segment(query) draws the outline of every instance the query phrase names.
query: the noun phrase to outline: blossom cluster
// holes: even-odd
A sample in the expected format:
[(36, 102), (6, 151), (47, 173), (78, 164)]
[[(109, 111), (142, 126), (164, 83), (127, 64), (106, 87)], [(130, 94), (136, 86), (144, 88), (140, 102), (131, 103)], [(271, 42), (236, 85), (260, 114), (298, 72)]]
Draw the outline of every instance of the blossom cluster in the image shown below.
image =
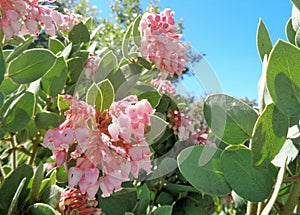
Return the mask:
[(182, 72), (185, 68), (185, 61), (186, 49), (183, 44), (179, 40), (181, 35), (177, 33), (175, 28), (174, 13), (171, 9), (166, 9), (162, 12), (158, 14), (155, 14), (153, 7), (150, 12), (151, 13), (146, 13), (142, 16), (139, 28), (142, 34), (141, 46), (140, 49), (142, 56), (150, 62), (154, 62), (157, 68), (161, 70), (169, 73), (172, 78), (176, 72), (177, 76), (181, 76)]
[(2, 30), (7, 39), (11, 39), (13, 35), (27, 35), (29, 34), (34, 36), (38, 35), (39, 31), (39, 24), (49, 35), (54, 36), (56, 33), (56, 29), (63, 30), (61, 31), (71, 30), (76, 23), (78, 23), (81, 17), (80, 15), (70, 13), (66, 8), (65, 13), (67, 14), (63, 14), (49, 7), (50, 6), (39, 4), (42, 3), (52, 3), (56, 1), (54, 0), (0, 0), (0, 30)]
[(84, 66), (84, 73), (87, 79), (95, 81), (95, 75), (97, 71), (99, 65), (100, 59), (99, 57), (93, 54), (90, 54), (90, 55)]
[[(70, 109), (65, 112), (66, 120), (57, 128), (53, 130), (48, 130), (45, 135), (43, 145), (51, 150), (57, 161), (57, 165), (62, 165), (71, 159), (76, 160), (76, 165), (69, 169), (69, 186), (74, 187), (78, 185), (82, 193), (87, 193), (91, 199), (95, 196), (99, 188), (102, 190), (102, 196), (107, 197), (115, 190), (120, 190), (122, 182), (129, 180), (130, 173), (137, 178), (140, 169), (144, 169), (145, 173), (150, 173), (152, 167), (150, 159), (151, 154), (149, 146), (145, 139), (145, 133), (150, 125), (150, 115), (155, 112), (148, 101), (144, 99), (139, 101), (136, 96), (130, 96), (112, 104), (109, 110), (106, 110), (101, 113), (91, 106), (66, 94), (64, 100), (70, 103)], [(73, 144), (77, 147), (73, 150), (70, 149)]]
[(166, 80), (163, 74), (161, 73), (160, 73), (157, 78), (152, 80), (151, 83), (152, 86), (156, 87), (157, 90), (162, 94), (168, 94), (172, 97), (174, 97), (176, 93), (176, 89), (173, 85), (170, 80)]
[(58, 205), (58, 209), (61, 214), (64, 215), (74, 214), (87, 215), (92, 215), (90, 214), (97, 215), (102, 215), (104, 214), (100, 208), (96, 208), (96, 207), (98, 203), (96, 200), (92, 200), (88, 198), (87, 194), (82, 194), (80, 190), (74, 189), (66, 189), (62, 191)]
[(197, 124), (197, 120), (192, 119), (192, 117), (188, 114), (183, 112), (187, 112), (187, 110), (176, 110), (174, 111), (169, 111), (167, 115), (167, 118), (169, 122), (169, 128), (172, 129), (177, 136), (180, 141), (188, 140), (192, 142), (194, 144), (201, 144), (210, 145), (214, 146), (215, 145), (212, 141), (208, 139), (208, 132), (206, 131), (202, 131), (198, 128), (195, 128), (195, 127), (192, 122), (196, 122)]

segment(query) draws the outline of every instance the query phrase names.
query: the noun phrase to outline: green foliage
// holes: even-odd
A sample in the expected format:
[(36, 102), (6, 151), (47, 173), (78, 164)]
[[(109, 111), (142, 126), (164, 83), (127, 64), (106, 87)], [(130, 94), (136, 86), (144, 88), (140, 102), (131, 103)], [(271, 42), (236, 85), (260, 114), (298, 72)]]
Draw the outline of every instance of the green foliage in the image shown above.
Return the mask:
[[(98, 206), (107, 214), (153, 214), (162, 215), (173, 214), (177, 215), (186, 214), (244, 214), (244, 201), (259, 202), (264, 201), (269, 202), (264, 211), (279, 213), (284, 215), (291, 214), (298, 203), (300, 186), (298, 164), (300, 104), (300, 75), (299, 71), (300, 23), (299, 1), (293, 0), (294, 6), (293, 13), (286, 26), (286, 34), (289, 42), (280, 40), (273, 46), (267, 29), (263, 21), (259, 21), (257, 32), (257, 48), (263, 64), (263, 70), (259, 85), (258, 111), (253, 103), (222, 94), (209, 95), (203, 103), (194, 104), (192, 125), (199, 121), (197, 128), (208, 131), (203, 119), (198, 116), (203, 114), (210, 129), (209, 145), (194, 145), (190, 139), (181, 141), (171, 116), (173, 112), (183, 111), (185, 107), (191, 105), (195, 100), (178, 96), (173, 97), (159, 93), (151, 84), (151, 80), (159, 74), (154, 65), (141, 57), (139, 50), (141, 39), (139, 28), (141, 18), (140, 0), (113, 0), (111, 7), (113, 20), (84, 17), (69, 33), (63, 31), (53, 38), (43, 34), (33, 41), (32, 37), (12, 39), (10, 43), (14, 48), (0, 46), (0, 118), (1, 122), (0, 135), (0, 214), (57, 214), (57, 208), (61, 193), (68, 183), (68, 173), (64, 166), (54, 168), (47, 173), (44, 164), (54, 162), (50, 150), (41, 147), (45, 133), (49, 129), (57, 128), (64, 120), (65, 113), (69, 108), (71, 103), (63, 99), (66, 94), (73, 95), (93, 106), (101, 113), (110, 108), (111, 104), (131, 94), (138, 96), (139, 100), (147, 99), (155, 110), (155, 115), (150, 117), (151, 126), (146, 126), (145, 138), (151, 148), (153, 163), (153, 174), (147, 175), (141, 170), (139, 180), (122, 183), (123, 189), (106, 198), (101, 197), (101, 192), (97, 193)], [(96, 15), (95, 11), (86, 0), (66, 1), (55, 4), (61, 12), (65, 5), (84, 15)], [(94, 55), (99, 60), (93, 71), (92, 78), (88, 77), (85, 67), (89, 58)], [(67, 152), (68, 168), (73, 165), (71, 157), (76, 144)], [(276, 180), (277, 169), (273, 166), (282, 167)], [(202, 138), (206, 135), (199, 133), (197, 138)], [(179, 115), (176, 120), (180, 121), (184, 115)], [(189, 56), (193, 62), (198, 57)], [(6, 40), (1, 40), (1, 45), (5, 45)], [(21, 165), (27, 162), (31, 165)]]
[[(1, 214), (7, 214), (10, 206), (13, 200), (18, 202), (17, 206), (18, 205), (22, 205), (23, 200), (24, 202), (29, 192), (29, 190), (27, 187), (30, 180), (33, 175), (33, 170), (31, 166), (26, 165), (22, 165), (9, 174), (9, 175), (4, 181), (0, 189), (0, 210)], [(19, 187), (21, 182), (25, 177), (25, 181), (21, 188), (21, 192), (17, 190)], [(18, 197), (18, 200), (14, 200), (16, 191), (19, 194), (15, 197)]]
[(231, 192), (231, 189), (225, 179), (223, 171), (221, 168), (221, 163), (220, 158), (222, 151), (219, 149), (209, 146), (198, 145), (200, 146), (192, 146), (182, 150), (178, 157), (178, 165), (181, 172), (186, 179), (197, 189), (201, 192), (211, 195), (225, 195)]
[(279, 40), (275, 45), (271, 53), (268, 64), (267, 71), (267, 86), (271, 95), (272, 99), (281, 112), (289, 116), (300, 116), (300, 74), (298, 71), (300, 64), (298, 60), (300, 56), (300, 50), (296, 47), (289, 43)]
[(254, 202), (258, 202), (262, 201), (270, 196), (274, 183), (274, 179), (276, 172), (272, 166), (264, 167), (252, 167), (252, 151), (244, 147), (230, 147), (224, 151), (221, 156), (221, 166), (224, 172), (225, 179), (233, 190), (240, 196), (249, 201)]
[(26, 92), (22, 94), (12, 103), (10, 105), (7, 109), (7, 112), (5, 113), (2, 126), (6, 129), (11, 132), (15, 132), (23, 130), (27, 125), (30, 121), (33, 115), (33, 113), (35, 106), (35, 96), (30, 92)]
[[(51, 69), (55, 62), (56, 58), (53, 54), (53, 53), (48, 50), (44, 49), (30, 49), (32, 50), (27, 50), (25, 51), (16, 58), (15, 58), (9, 63), (8, 68), (8, 76), (15, 82), (21, 84), (30, 83), (38, 79), (48, 72)], [(32, 59), (36, 59), (37, 60), (32, 60)]]
[(105, 198), (101, 197), (98, 198), (98, 202), (104, 212), (107, 214), (123, 215), (126, 212), (132, 212), (135, 207), (137, 203), (138, 199), (137, 194), (137, 190), (133, 188), (124, 188), (124, 189), (118, 192), (114, 193), (109, 197)]
[(222, 94), (215, 94), (207, 97), (204, 104), (204, 116), (206, 121), (214, 134), (223, 141), (228, 144), (237, 145), (242, 144), (249, 139), (252, 135), (252, 131), (257, 118), (257, 113), (249, 106), (243, 102), (230, 96)]
[(269, 54), (271, 51), (272, 47), (272, 43), (267, 29), (262, 19), (261, 18), (258, 25), (257, 34), (257, 45), (259, 53), (261, 60), (263, 60), (264, 56), (265, 55), (269, 55)]
[(88, 30), (86, 26), (81, 22), (75, 26), (74, 27), (69, 33), (69, 40), (74, 44), (86, 43), (90, 41), (90, 35)]
[(266, 107), (264, 111), (260, 116), (256, 123), (251, 144), (252, 149), (253, 153), (253, 165), (260, 165), (264, 163), (269, 163), (279, 152), (285, 142), (288, 130), (289, 123), (289, 119), (286, 115), (282, 114), (274, 104), (271, 104)]

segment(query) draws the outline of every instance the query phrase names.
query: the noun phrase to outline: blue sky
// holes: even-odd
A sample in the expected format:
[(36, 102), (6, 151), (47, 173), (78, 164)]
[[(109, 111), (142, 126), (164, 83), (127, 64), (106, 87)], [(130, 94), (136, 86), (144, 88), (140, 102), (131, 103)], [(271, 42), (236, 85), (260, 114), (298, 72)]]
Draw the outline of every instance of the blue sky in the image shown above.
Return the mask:
[[(184, 40), (191, 42), (193, 48), (206, 55), (207, 60), (214, 71), (221, 84), (223, 92), (241, 98), (247, 97), (251, 99), (257, 99), (257, 83), (259, 79), (261, 71), (261, 62), (256, 49), (256, 31), (258, 22), (260, 17), (263, 19), (269, 31), (273, 44), (280, 38), (286, 40), (285, 31), (285, 25), (291, 14), (292, 3), (288, 0), (251, 0), (247, 1), (239, 0), (188, 0), (184, 1), (174, 0), (160, 0), (161, 9), (170, 8), (175, 11), (175, 20), (184, 19)], [(96, 5), (102, 12), (100, 16), (108, 16), (108, 0), (90, 0), (91, 3)], [(142, 5), (146, 5), (148, 1), (142, 0)]]

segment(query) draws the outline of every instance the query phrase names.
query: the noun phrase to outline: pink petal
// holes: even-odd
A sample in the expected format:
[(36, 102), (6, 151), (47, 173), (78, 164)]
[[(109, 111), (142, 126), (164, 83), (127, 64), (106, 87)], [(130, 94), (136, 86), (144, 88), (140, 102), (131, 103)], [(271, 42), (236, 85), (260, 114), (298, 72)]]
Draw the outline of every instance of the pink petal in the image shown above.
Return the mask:
[(76, 167), (71, 167), (69, 170), (68, 180), (69, 186), (73, 187), (76, 186), (81, 179), (84, 173), (80, 168)]

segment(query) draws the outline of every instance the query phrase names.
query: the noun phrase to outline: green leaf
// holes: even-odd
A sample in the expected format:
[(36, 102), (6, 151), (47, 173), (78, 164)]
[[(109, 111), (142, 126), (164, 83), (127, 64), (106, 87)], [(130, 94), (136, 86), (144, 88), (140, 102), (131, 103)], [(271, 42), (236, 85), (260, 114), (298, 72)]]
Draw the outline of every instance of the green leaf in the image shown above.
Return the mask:
[(148, 205), (150, 204), (150, 191), (145, 182), (138, 190), (138, 203), (134, 211), (136, 215), (144, 215), (146, 213)]
[(90, 35), (88, 30), (86, 26), (81, 22), (79, 23), (73, 27), (73, 28), (69, 33), (69, 40), (74, 44), (86, 43), (90, 41)]
[(44, 177), (44, 168), (43, 163), (40, 163), (40, 164), (36, 170), (33, 180), (31, 191), (31, 203), (39, 201), (39, 192), (42, 181)]
[(56, 97), (58, 93), (60, 93), (64, 88), (66, 82), (67, 76), (67, 65), (63, 57), (58, 57), (53, 67), (42, 77), (41, 82), (41, 86), (44, 91), (49, 95), (53, 97)]
[(71, 101), (65, 101), (64, 99), (65, 95), (58, 95), (57, 104), (59, 111), (64, 111), (70, 108), (70, 105)]
[(179, 169), (183, 176), (197, 189), (201, 192), (212, 195), (224, 195), (230, 193), (231, 189), (225, 179), (224, 174), (221, 168), (220, 158), (222, 151), (219, 149), (214, 147), (202, 145), (188, 147), (181, 151), (178, 157), (177, 161)]
[(288, 116), (300, 116), (300, 72), (299, 74), (300, 61), (298, 60), (300, 57), (300, 50), (292, 44), (279, 40), (274, 47), (271, 53), (267, 69), (267, 86), (271, 96), (275, 104), (280, 110), (282, 112)]
[(161, 95), (158, 91), (154, 90), (156, 91), (148, 91), (143, 93), (139, 95), (138, 96), (139, 100), (145, 99), (150, 103), (153, 108), (155, 108), (159, 103), (162, 96)]
[(174, 208), (170, 205), (164, 205), (160, 207), (159, 207), (154, 211), (154, 215), (171, 215), (172, 213), (172, 209)]
[(68, 84), (71, 84), (77, 82), (83, 70), (85, 64), (88, 58), (89, 54), (89, 52), (87, 51), (81, 51), (79, 55), (72, 58), (67, 61), (68, 67), (70, 74), (70, 80), (68, 80)]
[(8, 211), (7, 215), (13, 215), (15, 209), (17, 205), (18, 199), (24, 186), (26, 182), (26, 177), (24, 177), (20, 183), (16, 191), (15, 195), (14, 195), (9, 208)]
[(139, 30), (140, 20), (141, 22), (141, 17), (140, 15), (136, 17), (133, 23), (132, 33), (133, 35), (133, 40), (135, 44), (139, 49), (141, 45), (141, 34)]
[(260, 19), (259, 22), (257, 31), (256, 40), (258, 50), (261, 60), (263, 60), (265, 54), (269, 56), (270, 51), (271, 53), (272, 47), (272, 43), (267, 29), (262, 19)]
[(101, 111), (102, 109), (103, 99), (103, 95), (101, 91), (98, 86), (94, 83), (90, 86), (90, 87), (87, 92), (86, 99), (86, 103), (92, 106), (96, 107), (97, 110)]
[(215, 205), (212, 197), (207, 195), (193, 193), (177, 201), (173, 207), (173, 214), (176, 215), (209, 215), (214, 214), (215, 210)]
[(115, 55), (112, 51), (109, 51), (101, 58), (99, 64), (95, 77), (97, 81), (98, 82), (99, 82), (107, 78), (109, 74), (115, 71), (118, 65), (118, 61), (116, 56)]
[(59, 115), (55, 113), (49, 112), (39, 112), (41, 113), (37, 113), (35, 119), (35, 123), (37, 127), (37, 128), (42, 129), (50, 129), (58, 127), (61, 121), (61, 119)]
[(173, 203), (174, 199), (174, 198), (170, 193), (163, 191), (159, 193), (156, 199), (156, 203), (160, 205), (171, 205)]
[(27, 39), (17, 47), (14, 51), (10, 53), (8, 57), (6, 58), (6, 62), (8, 63), (19, 56), (20, 55), (26, 50), (27, 50), (29, 46), (30, 46), (33, 41), (33, 37), (30, 37)]
[(6, 72), (6, 65), (3, 54), (1, 47), (0, 50), (0, 86), (1, 84), (4, 79), (4, 75)]
[(62, 188), (61, 188), (56, 185), (51, 185), (43, 190), (41, 194), (40, 199), (41, 202), (49, 205), (54, 208), (56, 208), (60, 199), (61, 192)]
[(259, 202), (269, 197), (270, 193), (271, 194), (274, 183), (274, 179), (276, 172), (274, 166), (270, 164), (267, 168), (265, 167), (252, 167), (252, 154), (250, 150), (245, 147), (239, 146), (241, 147), (229, 147), (222, 153), (221, 158), (221, 165), (224, 172), (225, 179), (229, 184), (232, 189), (240, 196), (249, 201), (254, 202)]
[(14, 91), (18, 89), (20, 85), (15, 83), (16, 82), (13, 82), (11, 78), (7, 77), (5, 77), (1, 85), (0, 86), (0, 90), (6, 95), (12, 94)]
[(290, 18), (287, 23), (286, 26), (286, 36), (288, 39), (290, 43), (295, 44), (295, 39), (296, 33), (293, 28), (292, 23), (292, 18)]
[(230, 96), (223, 94), (215, 94), (207, 97), (204, 103), (204, 116), (206, 121), (214, 134), (223, 141), (228, 144), (236, 145), (241, 144), (248, 140), (252, 136), (252, 132), (257, 118), (257, 114), (250, 106), (243, 102)]
[(40, 78), (49, 71), (55, 62), (56, 58), (53, 54), (53, 53), (46, 49), (31, 49), (25, 51), (19, 56), (11, 61), (8, 66), (8, 76), (14, 81), (17, 83), (22, 84), (29, 83), (34, 81)]
[(35, 95), (29, 92), (25, 92), (25, 93), (18, 97), (9, 107), (7, 111), (4, 116), (3, 123), (3, 127), (7, 129), (8, 131), (13, 132), (22, 131), (27, 125), (30, 121), (32, 117), (34, 109), (35, 109)]
[(130, 24), (125, 33), (122, 41), (122, 53), (125, 58), (129, 58), (128, 51), (129, 46), (130, 38), (132, 31), (133, 26), (132, 25), (134, 24)]
[(59, 40), (55, 38), (51, 37), (49, 39), (49, 47), (50, 51), (51, 51), (55, 54), (57, 54), (63, 51), (65, 48), (64, 44)]
[(68, 181), (68, 172), (66, 171), (65, 170), (64, 166), (59, 166), (61, 167), (57, 167), (57, 171), (56, 178), (58, 183), (64, 183)]
[(253, 153), (253, 164), (258, 166), (264, 163), (269, 163), (278, 153), (282, 147), (286, 139), (287, 134), (289, 125), (289, 120), (287, 116), (280, 112), (278, 108), (273, 104), (269, 104), (265, 109), (258, 119), (255, 125), (251, 146)]
[(36, 203), (28, 207), (28, 214), (33, 215), (57, 215), (57, 214), (53, 208), (46, 204), (42, 203)]
[(21, 192), (19, 196), (18, 204), (22, 203), (26, 199), (29, 192), (29, 189), (27, 189), (27, 186), (29, 182), (33, 175), (33, 170), (31, 166), (27, 165), (23, 165), (17, 168), (9, 174), (2, 184), (0, 191), (0, 214), (7, 214), (8, 210), (16, 192), (20, 184), (25, 177), (26, 181)]
[(108, 214), (119, 215), (124, 215), (125, 212), (129, 212), (133, 210), (137, 202), (137, 190), (133, 188), (123, 188), (122, 190), (114, 193), (108, 197), (104, 198), (102, 197), (98, 197), (98, 202), (102, 209), (104, 213)]
[(102, 102), (101, 111), (99, 112), (102, 112), (109, 109), (114, 100), (114, 89), (112, 83), (107, 79), (106, 79), (97, 84), (97, 85), (100, 90), (103, 97)]
[(163, 118), (156, 115), (150, 115), (150, 122), (151, 124), (150, 131), (148, 131), (145, 135), (145, 137), (148, 143), (153, 142), (159, 138), (163, 135), (168, 124)]

